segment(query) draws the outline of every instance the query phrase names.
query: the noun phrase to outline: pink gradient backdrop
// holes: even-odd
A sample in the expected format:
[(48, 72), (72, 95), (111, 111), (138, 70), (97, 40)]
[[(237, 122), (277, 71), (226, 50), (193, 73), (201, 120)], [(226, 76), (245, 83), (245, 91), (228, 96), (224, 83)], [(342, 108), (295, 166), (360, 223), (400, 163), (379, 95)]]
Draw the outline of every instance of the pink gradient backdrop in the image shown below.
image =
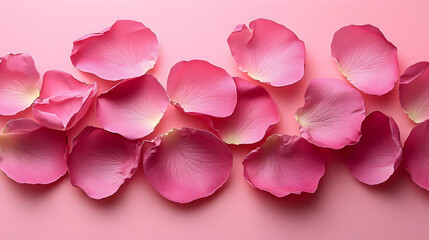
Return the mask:
[[(327, 169), (316, 194), (306, 194), (279, 199), (250, 187), (242, 176), (242, 158), (256, 146), (231, 147), (235, 157), (233, 171), (226, 185), (211, 197), (186, 205), (175, 204), (164, 199), (149, 186), (141, 169), (112, 197), (99, 201), (90, 199), (79, 189), (72, 186), (67, 175), (56, 183), (46, 186), (19, 185), (0, 173), (0, 239), (237, 239), (429, 239), (429, 192), (416, 186), (402, 168), (386, 183), (372, 188), (360, 183), (353, 178), (335, 151), (323, 151), (327, 158)], [(238, 70), (230, 54), (226, 40), (235, 25), (261, 17), (272, 19), (292, 29), (306, 43), (307, 57), (304, 79), (295, 85), (281, 88), (266, 87), (276, 101), (282, 117), (281, 123), (271, 132), (293, 134), (299, 133), (293, 114), (303, 103), (303, 94), (309, 80), (318, 77), (341, 77), (334, 61), (330, 55), (330, 42), (335, 31), (345, 25), (370, 23), (380, 28), (387, 38), (397, 46), (401, 72), (408, 66), (420, 60), (429, 60), (429, 22), (428, 17), (429, 1), (371, 1), (255, 1), (208, 0), (158, 1), (125, 0), (117, 1), (90, 1), (86, 0), (64, 1), (0, 0), (0, 56), (13, 52), (24, 52), (32, 55), (41, 74), (51, 68), (66, 71), (86, 82), (97, 80), (94, 76), (80, 72), (73, 67), (69, 58), (73, 41), (85, 34), (102, 30), (118, 19), (133, 19), (142, 22), (153, 30), (159, 39), (160, 55), (156, 67), (151, 71), (164, 86), (170, 67), (179, 60), (203, 59), (224, 68), (232, 75), (248, 78)], [(365, 97), (367, 111), (380, 110), (394, 117), (401, 129), (403, 142), (414, 125), (400, 109), (397, 86), (391, 93), (381, 97)], [(174, 127), (189, 126), (208, 129), (203, 122), (180, 113), (171, 106), (152, 137)], [(86, 124), (97, 125), (93, 107), (90, 114), (69, 134), (74, 135)], [(99, 81), (102, 92), (115, 84)], [(28, 110), (18, 115), (22, 117), (31, 115)], [(0, 123), (2, 127), (7, 119), (2, 117)]]

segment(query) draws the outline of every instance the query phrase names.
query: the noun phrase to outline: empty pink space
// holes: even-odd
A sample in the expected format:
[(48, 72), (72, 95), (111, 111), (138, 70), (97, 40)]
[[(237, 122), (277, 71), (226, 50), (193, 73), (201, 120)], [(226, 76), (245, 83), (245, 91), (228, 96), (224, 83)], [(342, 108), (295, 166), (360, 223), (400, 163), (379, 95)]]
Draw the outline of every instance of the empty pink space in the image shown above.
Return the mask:
[[(276, 102), (281, 120), (268, 134), (298, 135), (299, 129), (294, 114), (298, 108), (304, 105), (304, 92), (310, 80), (317, 78), (338, 78), (350, 85), (342, 75), (331, 55), (330, 45), (334, 34), (341, 27), (352, 24), (371, 24), (379, 28), (388, 40), (398, 48), (399, 73), (416, 62), (429, 60), (429, 40), (428, 1), (410, 0), (317, 1), (313, 0), (294, 1), (254, 0), (239, 1), (223, 0), (144, 1), (140, 0), (109, 1), (105, 0), (46, 1), (0, 0), (0, 56), (22, 52), (32, 55), (40, 75), (51, 69), (61, 70), (86, 83), (98, 82), (99, 93), (114, 87), (115, 82), (98, 79), (95, 75), (78, 71), (69, 60), (74, 41), (86, 34), (102, 31), (119, 19), (129, 19), (141, 22), (157, 35), (159, 46), (158, 62), (148, 73), (154, 75), (165, 89), (170, 68), (181, 60), (201, 59), (223, 68), (232, 76), (240, 77), (265, 88)], [(429, 192), (417, 186), (402, 167), (385, 183), (375, 186), (367, 186), (354, 178), (343, 160), (342, 151), (322, 150), (326, 161), (326, 169), (315, 194), (290, 195), (281, 199), (251, 187), (243, 176), (242, 159), (266, 139), (256, 144), (240, 146), (229, 146), (234, 158), (231, 174), (225, 185), (212, 196), (183, 205), (168, 201), (152, 188), (139, 167), (133, 178), (122, 186), (114, 196), (101, 200), (94, 200), (87, 197), (83, 191), (71, 185), (69, 176), (65, 175), (57, 182), (47, 186), (18, 184), (0, 172), (0, 239), (66, 239), (263, 239), (429, 239)], [(257, 18), (271, 19), (293, 31), (305, 43), (306, 55), (304, 76), (302, 80), (290, 86), (276, 88), (253, 80), (238, 68), (229, 50), (227, 39), (237, 24), (247, 24)], [(401, 109), (397, 83), (392, 91), (382, 96), (364, 95), (366, 114), (378, 110), (394, 118), (400, 129), (402, 144), (415, 125)], [(193, 127), (211, 131), (210, 127), (195, 116), (187, 115), (170, 105), (160, 123), (148, 139), (174, 128)], [(81, 122), (66, 132), (74, 137), (87, 124), (100, 127), (93, 104)], [(30, 108), (15, 117), (31, 117)], [(1, 127), (13, 117), (0, 117)]]

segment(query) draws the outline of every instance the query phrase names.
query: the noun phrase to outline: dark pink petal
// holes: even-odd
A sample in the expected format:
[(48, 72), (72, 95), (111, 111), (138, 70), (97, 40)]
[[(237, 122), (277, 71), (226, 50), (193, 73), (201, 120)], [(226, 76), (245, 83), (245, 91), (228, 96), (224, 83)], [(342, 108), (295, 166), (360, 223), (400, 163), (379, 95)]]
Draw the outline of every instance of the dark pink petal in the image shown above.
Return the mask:
[(97, 117), (103, 128), (111, 132), (118, 133), (129, 139), (137, 139), (145, 137), (152, 132), (163, 116), (167, 108), (169, 101), (164, 89), (158, 82), (156, 78), (151, 75), (144, 75), (144, 76), (126, 80), (121, 82), (107, 92), (100, 95), (97, 100), (97, 107), (96, 109)]
[(244, 171), (244, 175), (248, 182), (256, 188), (269, 192), (278, 197), (283, 197), (292, 193), (297, 194), (304, 192), (315, 193), (319, 182), (325, 171), (324, 159), (321, 153), (317, 147), (309, 143), (304, 139), (298, 136), (280, 135), (275, 134), (271, 136), (259, 147), (249, 153), (243, 161)]
[(249, 23), (250, 30), (246, 25), (242, 24), (236, 26), (234, 30), (228, 38), (228, 42), (232, 55), (241, 71), (247, 72), (250, 77), (265, 83), (278, 87), (292, 84), (300, 80), (303, 76), (304, 72), (305, 50), (304, 42), (299, 39), (293, 32), (284, 26), (270, 20), (264, 19), (257, 19)]
[(101, 32), (87, 35), (75, 41), (70, 59), (74, 66), (82, 71), (92, 73), (104, 79), (113, 81), (141, 76), (154, 66), (158, 56), (158, 42), (155, 34), (143, 24), (139, 22), (128, 20), (118, 20), (109, 28)]
[(13, 115), (28, 108), (39, 95), (39, 90), (41, 83), (40, 75), (36, 69), (34, 61), (30, 55), (24, 54), (10, 54), (0, 58), (0, 115)]
[(355, 178), (362, 182), (370, 185), (379, 184), (386, 181), (394, 172), (401, 160), (402, 154), (402, 150), (400, 140), (400, 135), (398, 127), (393, 118), (387, 116), (380, 112), (376, 111), (368, 115), (362, 123), (362, 136), (358, 143), (354, 145), (346, 147), (347, 155), (346, 162)]
[(360, 93), (348, 85), (344, 82), (337, 79), (316, 79), (311, 81), (305, 93), (305, 105), (297, 110), (296, 114), (296, 118), (299, 124), (300, 132), (301, 136), (310, 142), (320, 147), (339, 149), (347, 145), (353, 144), (357, 142), (361, 135), (360, 129), (362, 121), (365, 117), (365, 108), (363, 99)]
[(67, 161), (70, 178), (73, 185), (80, 188), (85, 191), (88, 196), (95, 199), (101, 199), (113, 195), (119, 188), (123, 184), (125, 180), (131, 178), (139, 164), (141, 143), (137, 141), (131, 141), (117, 134), (107, 132), (105, 130), (89, 126), (83, 129), (81, 133), (73, 140), (73, 148)]
[(68, 151), (67, 138), (64, 132), (57, 131), (46, 128), (39, 125), (35, 122), (29, 119), (17, 119), (8, 122), (0, 135), (0, 169), (6, 173), (9, 177), (19, 183), (40, 184), (47, 184), (55, 181), (66, 173), (67, 169), (66, 160), (66, 156)]
[(213, 127), (218, 133), (222, 140), (229, 144), (251, 144), (260, 141), (264, 136), (267, 130), (272, 126), (279, 122), (280, 119), (278, 111), (275, 103), (267, 91), (262, 87), (253, 84), (243, 79), (236, 77), (234, 80), (236, 84), (238, 98), (236, 108), (231, 116), (224, 118), (212, 118), (210, 119), (213, 125)]
[(408, 172), (415, 183), (419, 186), (429, 191), (429, 143), (428, 139), (429, 133), (429, 120), (425, 120), (414, 127), (410, 134), (405, 142), (403, 149), (403, 163), (404, 167)]
[(146, 177), (148, 181), (153, 187), (157, 191), (166, 198), (172, 201), (180, 203), (185, 203), (211, 195), (226, 182), (232, 167), (232, 154), (226, 145), (221, 140), (211, 133), (206, 131), (189, 128), (183, 128), (179, 130), (173, 129), (167, 133), (157, 137), (153, 141), (145, 143), (149, 145), (145, 153), (143, 165)]
[(365, 93), (375, 95), (383, 95), (391, 90), (398, 79), (399, 73), (397, 53), (396, 47), (386, 39), (379, 29), (371, 25), (351, 25), (340, 28), (334, 35), (331, 45), (331, 54), (337, 62), (341, 73), (358, 89)]
[(97, 93), (97, 84), (95, 83), (90, 85), (79, 81), (69, 74), (64, 72), (52, 70), (45, 73), (43, 79), (43, 83), (39, 98), (33, 103), (33, 116), (38, 123), (49, 128), (57, 130), (66, 130), (72, 128), (85, 114), (89, 109)]
[(226, 71), (205, 61), (199, 60), (192, 60), (190, 61), (181, 61), (173, 66), (168, 77), (167, 88), (167, 93), (172, 103), (179, 109), (186, 113), (200, 115), (206, 115), (214, 117), (226, 117), (232, 114), (237, 102), (237, 96), (236, 87), (232, 78)]
[(419, 123), (429, 118), (429, 72), (428, 68), (429, 66), (429, 62), (419, 62), (407, 68), (405, 72), (400, 76), (399, 94), (400, 102), (403, 109), (414, 122)]

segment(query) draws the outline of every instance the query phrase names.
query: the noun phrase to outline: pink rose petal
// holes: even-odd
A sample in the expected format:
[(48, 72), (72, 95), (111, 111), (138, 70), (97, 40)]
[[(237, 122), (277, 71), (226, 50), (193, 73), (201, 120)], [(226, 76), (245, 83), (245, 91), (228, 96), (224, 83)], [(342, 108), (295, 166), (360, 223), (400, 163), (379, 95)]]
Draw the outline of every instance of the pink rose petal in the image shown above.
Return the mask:
[(180, 203), (185, 203), (211, 195), (226, 182), (232, 167), (232, 154), (226, 145), (221, 140), (211, 133), (206, 131), (189, 128), (183, 128), (179, 130), (173, 129), (167, 133), (157, 137), (153, 141), (145, 143), (149, 145), (145, 154), (143, 164), (146, 177), (148, 181), (153, 187), (157, 191), (166, 198), (172, 201)]
[(28, 108), (39, 95), (39, 90), (41, 83), (40, 75), (36, 69), (34, 61), (30, 55), (24, 54), (10, 54), (0, 58), (0, 115), (6, 115), (8, 116), (13, 115)]
[(246, 25), (242, 24), (236, 26), (234, 30), (228, 38), (228, 42), (232, 55), (241, 71), (247, 72), (250, 77), (265, 83), (278, 87), (292, 84), (300, 80), (304, 74), (305, 48), (304, 42), (299, 39), (293, 32), (284, 26), (270, 20), (264, 19), (257, 19), (249, 23), (250, 30)]
[(193, 60), (189, 61), (182, 61), (174, 65), (170, 71), (167, 83), (167, 93), (172, 103), (179, 109), (189, 114), (202, 115), (206, 115), (214, 117), (226, 117), (232, 114), (237, 102), (237, 96), (236, 87), (232, 78), (226, 71), (203, 60)]
[(386, 181), (394, 172), (401, 160), (402, 154), (402, 149), (400, 139), (400, 135), (398, 127), (393, 118), (387, 116), (380, 112), (376, 111), (368, 115), (362, 123), (362, 136), (358, 143), (354, 145), (345, 148), (347, 155), (346, 162), (355, 178), (364, 183), (371, 185), (379, 184)]
[(267, 91), (262, 87), (253, 84), (243, 79), (236, 77), (234, 79), (237, 89), (237, 94), (238, 98), (236, 108), (231, 116), (224, 118), (212, 118), (210, 119), (214, 128), (218, 133), (222, 140), (229, 144), (251, 144), (260, 141), (268, 130), (280, 120), (279, 114), (275, 103)]
[(395, 46), (386, 39), (379, 29), (371, 25), (350, 25), (342, 28), (337, 31), (334, 36), (331, 45), (331, 54), (337, 62), (341, 73), (357, 88), (366, 94), (379, 95), (385, 94), (391, 90), (398, 79), (399, 73), (397, 50)]
[(244, 171), (244, 175), (248, 182), (254, 187), (268, 192), (278, 197), (283, 197), (292, 193), (297, 194), (304, 192), (315, 193), (319, 182), (325, 171), (324, 159), (319, 149), (302, 138), (297, 136), (281, 135), (276, 134), (271, 136), (259, 147), (249, 153), (243, 161)]
[(399, 93), (400, 102), (403, 109), (414, 122), (419, 123), (429, 118), (429, 72), (428, 68), (429, 66), (429, 62), (419, 62), (407, 68), (403, 75), (402, 74), (400, 78)]
[(415, 183), (419, 186), (429, 191), (429, 143), (428, 139), (429, 133), (429, 120), (425, 120), (414, 127), (410, 134), (405, 142), (403, 149), (403, 163), (404, 167), (408, 172)]
[(123, 184), (125, 180), (131, 178), (139, 164), (141, 143), (137, 141), (131, 141), (117, 134), (111, 133), (99, 128), (88, 126), (73, 140), (73, 148), (67, 161), (69, 173), (72, 185), (81, 188), (90, 198), (99, 199), (113, 195), (119, 188)]
[(158, 56), (158, 42), (155, 34), (142, 23), (130, 20), (118, 20), (109, 28), (99, 33), (89, 34), (75, 41), (70, 59), (74, 66), (82, 71), (94, 74), (101, 78), (113, 81), (141, 76), (154, 66)]
[(0, 135), (0, 169), (6, 173), (9, 177), (19, 183), (38, 184), (47, 184), (55, 181), (65, 174), (67, 170), (66, 159), (68, 150), (67, 137), (64, 132), (52, 130), (41, 126), (32, 120), (28, 119), (16, 119), (8, 122)]
[(299, 124), (300, 132), (301, 136), (310, 142), (320, 147), (339, 149), (347, 145), (353, 144), (357, 142), (361, 135), (360, 129), (362, 121), (365, 117), (365, 110), (363, 98), (360, 93), (341, 80), (328, 78), (324, 79), (315, 79), (310, 82), (305, 93), (305, 102), (304, 106), (298, 109), (296, 113), (296, 117)]
[(97, 93), (97, 84), (87, 84), (79, 81), (69, 74), (64, 72), (52, 70), (45, 73), (43, 79), (43, 83), (39, 98), (33, 103), (33, 116), (38, 123), (49, 128), (57, 130), (67, 130), (75, 126), (83, 117), (89, 109)]
[(156, 78), (151, 75), (144, 75), (144, 76), (126, 80), (121, 82), (107, 92), (100, 95), (97, 100), (97, 107), (96, 109), (97, 117), (103, 128), (111, 132), (118, 133), (129, 139), (137, 139), (145, 137), (152, 132), (163, 116), (167, 108), (169, 101), (164, 89), (158, 82)]

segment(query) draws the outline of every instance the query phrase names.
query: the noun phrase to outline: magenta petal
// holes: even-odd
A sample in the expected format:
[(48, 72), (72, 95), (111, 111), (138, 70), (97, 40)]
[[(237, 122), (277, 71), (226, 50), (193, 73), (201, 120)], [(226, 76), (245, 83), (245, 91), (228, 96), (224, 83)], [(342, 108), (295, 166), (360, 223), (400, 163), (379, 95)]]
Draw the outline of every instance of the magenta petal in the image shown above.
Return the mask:
[(107, 132), (105, 130), (89, 126), (83, 129), (81, 133), (73, 140), (73, 148), (67, 161), (70, 178), (73, 185), (82, 189), (90, 198), (99, 199), (113, 195), (119, 188), (123, 184), (125, 180), (131, 178), (139, 164), (141, 143), (137, 141), (131, 141), (117, 134)]
[(52, 70), (45, 73), (43, 79), (43, 83), (39, 98), (33, 103), (33, 116), (38, 123), (49, 128), (57, 130), (66, 130), (71, 128), (77, 124), (89, 109), (97, 92), (97, 84), (95, 83), (90, 85), (79, 81), (69, 74), (64, 72)]
[(228, 43), (233, 57), (241, 70), (248, 73), (249, 76), (260, 81), (277, 87), (289, 85), (298, 81), (302, 78), (304, 73), (305, 51), (305, 47), (304, 42), (299, 39), (293, 32), (284, 26), (270, 20), (264, 19), (257, 19), (249, 23), (250, 30), (246, 25), (242, 24), (238, 25), (231, 34), (228, 39)]
[(0, 169), (6, 173), (9, 177), (19, 183), (40, 184), (47, 184), (55, 181), (66, 173), (67, 169), (66, 160), (66, 156), (68, 151), (67, 138), (64, 132), (57, 131), (46, 128), (39, 125), (35, 122), (29, 119), (18, 119), (7, 122), (0, 136)]
[(400, 78), (399, 93), (400, 102), (403, 109), (414, 122), (419, 123), (429, 118), (429, 72), (428, 68), (429, 66), (429, 62), (419, 62), (407, 68), (406, 70)]
[(130, 20), (118, 20), (109, 28), (101, 32), (87, 35), (75, 41), (70, 59), (74, 66), (82, 71), (92, 73), (104, 79), (113, 81), (141, 76), (154, 66), (158, 56), (158, 42), (155, 34), (142, 23)]
[(304, 192), (314, 193), (318, 186), (318, 184), (325, 171), (324, 159), (319, 149), (302, 138), (297, 136), (281, 135), (276, 134), (271, 136), (259, 147), (249, 153), (243, 161), (244, 171), (244, 175), (248, 182), (254, 187), (268, 192), (278, 197), (283, 197), (292, 193), (297, 194)]
[(226, 182), (232, 167), (232, 154), (226, 145), (221, 140), (211, 133), (206, 131), (189, 128), (183, 128), (179, 130), (173, 129), (167, 133), (157, 137), (153, 141), (145, 143), (149, 145), (145, 154), (143, 164), (146, 177), (148, 181), (153, 187), (157, 191), (166, 198), (172, 201), (180, 203), (185, 203), (211, 195)]
[(296, 113), (296, 117), (299, 125), (301, 136), (310, 142), (320, 147), (339, 149), (347, 145), (353, 144), (357, 142), (361, 135), (360, 129), (362, 121), (365, 117), (365, 108), (363, 99), (360, 93), (356, 90), (349, 86), (344, 82), (337, 79), (327, 79), (315, 79), (310, 82), (305, 93), (305, 102), (304, 106), (298, 109)]
[(0, 115), (13, 115), (28, 108), (39, 95), (39, 90), (41, 83), (40, 75), (36, 69), (34, 61), (30, 55), (24, 54), (10, 54), (0, 58)]
[(346, 147), (347, 155), (346, 162), (355, 178), (362, 182), (370, 185), (379, 184), (386, 181), (394, 172), (401, 160), (402, 154), (402, 150), (400, 140), (400, 136), (398, 127), (393, 118), (387, 116), (380, 112), (376, 111), (368, 115), (362, 123), (362, 136), (358, 143), (354, 145)]
[(229, 144), (251, 144), (259, 141), (264, 137), (266, 132), (272, 126), (279, 122), (280, 119), (278, 111), (275, 103), (267, 91), (262, 87), (253, 84), (243, 79), (236, 77), (234, 79), (237, 89), (237, 94), (238, 98), (236, 108), (231, 116), (224, 118), (212, 118), (210, 119), (213, 125), (213, 127), (218, 133), (222, 140)]
[(375, 95), (383, 95), (391, 90), (398, 79), (399, 73), (397, 50), (395, 46), (386, 39), (379, 29), (371, 25), (364, 25), (360, 26), (354, 25), (350, 25), (342, 28), (337, 31), (334, 36), (331, 45), (331, 54), (337, 62), (341, 72), (355, 87), (365, 93)]
[(232, 78), (226, 71), (203, 60), (192, 60), (190, 61), (181, 61), (173, 66), (168, 77), (167, 88), (167, 93), (172, 103), (179, 109), (189, 114), (204, 115), (215, 117), (226, 117), (232, 114), (237, 102), (237, 96), (236, 87)]
[(145, 137), (152, 132), (163, 116), (167, 108), (169, 101), (164, 89), (158, 82), (156, 78), (151, 75), (144, 75), (144, 76), (132, 79), (124, 80), (108, 91), (100, 95), (97, 100), (97, 107), (96, 109), (97, 117), (103, 128), (111, 132), (118, 133), (129, 139), (137, 139)]

